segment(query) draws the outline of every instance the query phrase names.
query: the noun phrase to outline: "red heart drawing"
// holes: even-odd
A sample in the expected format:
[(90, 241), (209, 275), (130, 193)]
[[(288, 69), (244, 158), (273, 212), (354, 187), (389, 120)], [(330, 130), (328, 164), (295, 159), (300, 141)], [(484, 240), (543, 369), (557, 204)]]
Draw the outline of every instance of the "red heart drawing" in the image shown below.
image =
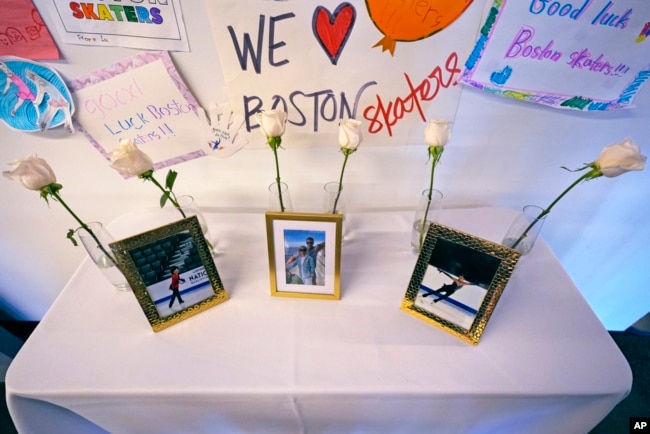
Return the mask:
[(332, 15), (324, 6), (318, 6), (315, 10), (313, 16), (312, 25), (314, 34), (317, 40), (328, 56), (333, 64), (336, 64), (352, 30), (356, 17), (356, 11), (353, 5), (347, 2), (339, 5)]

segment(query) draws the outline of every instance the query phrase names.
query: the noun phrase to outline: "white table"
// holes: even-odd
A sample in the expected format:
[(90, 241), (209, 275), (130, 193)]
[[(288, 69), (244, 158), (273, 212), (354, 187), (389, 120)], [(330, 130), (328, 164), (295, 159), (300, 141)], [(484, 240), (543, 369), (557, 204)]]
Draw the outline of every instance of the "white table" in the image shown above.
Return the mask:
[[(118, 293), (86, 258), (13, 362), (5, 379), (10, 413), (21, 433), (176, 433), (183, 432), (302, 433), (344, 432), (445, 433), (587, 433), (630, 391), (632, 379), (628, 363), (543, 240), (518, 265), (476, 348), (398, 309), (417, 259), (409, 250), (411, 212), (348, 214), (342, 251), (342, 299), (338, 301), (270, 297), (264, 214), (205, 214), (213, 236), (218, 240), (216, 263), (230, 300), (156, 334), (152, 331), (132, 293)], [(513, 210), (485, 209), (443, 210), (442, 223), (490, 240), (499, 241), (514, 216)], [(161, 214), (126, 215), (108, 225), (115, 236), (128, 236), (151, 228)]]

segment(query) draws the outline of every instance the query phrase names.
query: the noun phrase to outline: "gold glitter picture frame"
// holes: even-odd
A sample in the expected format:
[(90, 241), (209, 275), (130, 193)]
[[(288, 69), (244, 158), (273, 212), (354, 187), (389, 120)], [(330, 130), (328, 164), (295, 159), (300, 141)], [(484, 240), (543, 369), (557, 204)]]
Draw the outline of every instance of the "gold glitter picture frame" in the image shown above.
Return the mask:
[(520, 253), (506, 247), (433, 222), (429, 228), (401, 306), (402, 310), (428, 323), (438, 327), (476, 346), (520, 257)]
[(268, 249), (271, 296), (340, 300), (340, 275), (342, 228), (343, 214), (279, 212), (269, 212), (265, 214)]
[(153, 330), (157, 332), (228, 300), (228, 296), (223, 286), (211, 253), (196, 216), (192, 216), (110, 244), (117, 261)]

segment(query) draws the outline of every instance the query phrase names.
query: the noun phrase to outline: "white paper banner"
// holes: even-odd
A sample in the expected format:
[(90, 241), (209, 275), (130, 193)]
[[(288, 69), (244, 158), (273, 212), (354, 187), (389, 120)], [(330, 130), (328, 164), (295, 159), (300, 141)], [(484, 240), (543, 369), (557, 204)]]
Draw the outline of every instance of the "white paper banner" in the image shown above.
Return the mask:
[(465, 59), (471, 49), (481, 17), (481, 3), (473, 4), (471, 0), (450, 2), (431, 0), (406, 3), (400, 0), (343, 2), (324, 0), (319, 2), (239, 0), (205, 1), (214, 29), (214, 35), (232, 106), (244, 115), (249, 148), (266, 146), (254, 117), (254, 112), (276, 108), (288, 112), (288, 123), (282, 147), (328, 145), (337, 146), (338, 124), (341, 118), (352, 117), (364, 122), (364, 146), (375, 144), (389, 145), (422, 144), (425, 124), (431, 118), (454, 119), (460, 91), (457, 81)]
[(72, 44), (98, 46), (117, 46), (147, 49), (175, 51), (189, 51), (189, 48), (179, 0), (131, 0), (80, 2), (65, 0), (35, 0), (34, 2), (42, 15), (48, 14), (52, 17), (58, 31), (64, 42)]
[(462, 76), (462, 82), (495, 94), (561, 108), (589, 111), (602, 111), (633, 107), (632, 102), (640, 87), (650, 76), (650, 12), (650, 2), (638, 0), (577, 0), (567, 1), (531, 0), (496, 0), (490, 10)]

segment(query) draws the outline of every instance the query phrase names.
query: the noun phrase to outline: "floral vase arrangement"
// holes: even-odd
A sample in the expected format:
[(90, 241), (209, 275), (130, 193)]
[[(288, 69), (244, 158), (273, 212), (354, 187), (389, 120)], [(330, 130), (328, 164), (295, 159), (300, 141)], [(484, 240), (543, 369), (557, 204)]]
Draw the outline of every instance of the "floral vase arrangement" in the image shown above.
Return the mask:
[(343, 180), (346, 167), (349, 156), (357, 150), (362, 141), (362, 134), (360, 128), (361, 122), (354, 119), (344, 119), (339, 126), (339, 145), (341, 153), (344, 155), (344, 159), (340, 175), (338, 182), (330, 182), (325, 185), (325, 211), (333, 214), (342, 213), (341, 195), (343, 188)]
[(121, 290), (128, 290), (128, 283), (118, 267), (115, 259), (111, 253), (109, 245), (114, 239), (100, 223), (96, 222), (84, 223), (63, 199), (60, 193), (63, 187), (57, 180), (54, 172), (50, 165), (43, 159), (32, 155), (11, 163), (12, 170), (3, 172), (3, 176), (18, 182), (24, 187), (30, 190), (39, 191), (41, 197), (49, 204), (48, 197), (61, 204), (71, 215), (79, 225), (78, 230), (68, 229), (67, 236), (76, 247), (78, 244), (73, 235), (77, 234), (92, 260), (115, 287)]
[(442, 119), (438, 119), (429, 121), (424, 131), (424, 140), (427, 146), (428, 157), (430, 158), (431, 164), (429, 187), (422, 192), (420, 200), (416, 209), (411, 240), (411, 247), (416, 254), (420, 252), (427, 232), (429, 227), (432, 222), (437, 220), (443, 196), (441, 192), (433, 188), (435, 169), (440, 160), (451, 135), (451, 128), (452, 122)]
[[(282, 136), (285, 132), (287, 119), (287, 113), (279, 110), (269, 110), (256, 113), (255, 117), (267, 141), (274, 154), (276, 174), (275, 182), (269, 186), (270, 197), (270, 205), (271, 209), (278, 209), (282, 212), (291, 211), (291, 206), (289, 193), (287, 184), (281, 181), (278, 154), (278, 150), (281, 146), (282, 140)], [(273, 191), (277, 191), (277, 197), (275, 192)]]
[(152, 159), (144, 152), (140, 150), (132, 140), (122, 139), (119, 144), (110, 154), (112, 163), (110, 167), (116, 170), (123, 175), (128, 176), (135, 176), (146, 181), (152, 182), (162, 193), (160, 200), (160, 208), (164, 207), (167, 201), (171, 202), (175, 208), (179, 211), (183, 218), (187, 218), (175, 195), (172, 190), (178, 173), (170, 169), (167, 175), (164, 188), (154, 176), (154, 165)]
[(159, 202), (161, 209), (169, 202), (176, 208), (183, 218), (196, 215), (207, 243), (210, 249), (214, 249), (207, 224), (199, 208), (196, 204), (193, 197), (186, 195), (177, 197), (173, 191), (173, 188), (178, 175), (176, 171), (170, 169), (166, 175), (164, 187), (154, 176), (154, 165), (152, 160), (146, 153), (139, 149), (132, 140), (122, 139), (119, 144), (110, 154), (112, 163), (110, 167), (116, 170), (123, 175), (128, 176), (135, 176), (142, 180), (152, 182), (162, 193)]
[(630, 171), (639, 171), (644, 169), (647, 157), (640, 154), (640, 148), (629, 139), (625, 139), (622, 143), (613, 144), (604, 148), (596, 160), (574, 170), (563, 168), (572, 172), (586, 171), (563, 191), (545, 208), (535, 208), (539, 211), (534, 217), (530, 215), (528, 224), (521, 224), (521, 217), (515, 220), (503, 239), (502, 244), (523, 254), (527, 254), (532, 248), (545, 218), (556, 204), (570, 191), (576, 186), (584, 181), (595, 179), (603, 176), (612, 178)]

